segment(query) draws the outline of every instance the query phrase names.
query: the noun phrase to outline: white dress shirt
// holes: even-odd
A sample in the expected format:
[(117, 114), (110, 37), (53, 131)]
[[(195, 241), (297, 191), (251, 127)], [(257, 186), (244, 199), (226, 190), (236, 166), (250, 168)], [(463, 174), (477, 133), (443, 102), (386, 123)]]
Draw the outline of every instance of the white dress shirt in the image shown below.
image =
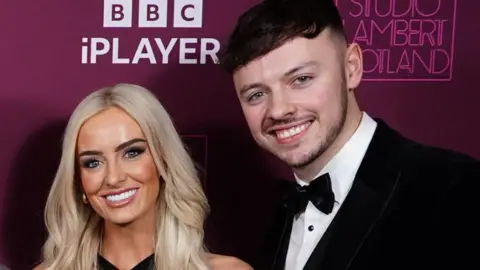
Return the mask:
[[(353, 135), (340, 150), (317, 175), (315, 178), (325, 173), (329, 173), (332, 183), (332, 187), (335, 197), (335, 202), (333, 210), (328, 216), (320, 211), (309, 201), (305, 211), (294, 218), (285, 267), (285, 270), (302, 270), (314, 249), (320, 240), (341, 206), (351, 187), (358, 169), (373, 136), (377, 123), (369, 116), (364, 111), (358, 128)], [(297, 182), (301, 185), (309, 185), (305, 182), (295, 176)]]

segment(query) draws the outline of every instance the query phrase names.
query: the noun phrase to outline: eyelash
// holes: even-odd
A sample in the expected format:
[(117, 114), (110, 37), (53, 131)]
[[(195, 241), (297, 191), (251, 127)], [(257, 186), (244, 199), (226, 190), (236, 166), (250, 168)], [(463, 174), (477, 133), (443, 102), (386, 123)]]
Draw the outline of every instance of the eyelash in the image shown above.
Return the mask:
[[(304, 84), (309, 82), (314, 78), (311, 76), (304, 75), (302, 76), (297, 77), (293, 80), (293, 84)], [(303, 78), (307, 80), (302, 82), (297, 83), (299, 79), (300, 79)]]
[[(260, 92), (256, 92), (249, 96), (248, 96), (247, 100), (250, 102), (254, 101), (258, 98), (261, 98), (264, 94), (264, 92), (262, 91), (258, 91)], [(261, 94), (261, 96), (258, 96), (258, 94)]]
[(125, 152), (125, 156), (126, 155), (130, 153), (135, 153), (135, 155), (131, 157), (127, 157), (131, 159), (136, 157), (140, 155), (145, 152), (145, 148), (137, 147), (133, 147), (129, 149)]
[[(137, 147), (133, 147), (125, 151), (124, 157), (125, 157), (128, 159), (133, 159), (139, 156), (145, 152), (145, 148)], [(88, 169), (92, 169), (97, 167), (101, 161), (100, 161), (96, 158), (91, 158), (81, 162), (81, 166)], [(92, 164), (95, 163), (95, 165)]]
[[(90, 169), (95, 168), (99, 163), (101, 162), (97, 159), (91, 158), (93, 159), (89, 159), (82, 162), (81, 165), (82, 167)], [(92, 163), (96, 163), (98, 164), (97, 165), (92, 165)]]

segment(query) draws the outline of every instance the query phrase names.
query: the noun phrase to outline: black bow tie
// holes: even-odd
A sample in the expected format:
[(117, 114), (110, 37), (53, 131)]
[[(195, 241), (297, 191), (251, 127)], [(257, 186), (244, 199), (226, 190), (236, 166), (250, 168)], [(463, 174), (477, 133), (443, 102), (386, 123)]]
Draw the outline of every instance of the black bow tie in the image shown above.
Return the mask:
[(319, 210), (327, 215), (331, 213), (334, 205), (335, 199), (331, 184), (331, 180), (328, 173), (322, 175), (315, 179), (307, 186), (301, 186), (296, 183), (292, 183), (286, 196), (284, 199), (284, 205), (289, 213), (295, 215), (304, 211), (309, 201)]

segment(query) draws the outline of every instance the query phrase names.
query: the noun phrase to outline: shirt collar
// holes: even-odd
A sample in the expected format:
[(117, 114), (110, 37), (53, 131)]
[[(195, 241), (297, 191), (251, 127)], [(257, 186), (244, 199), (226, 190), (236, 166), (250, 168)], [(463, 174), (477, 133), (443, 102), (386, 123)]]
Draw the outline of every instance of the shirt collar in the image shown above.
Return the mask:
[[(344, 145), (326, 165), (315, 177), (314, 179), (326, 173), (329, 173), (332, 183), (332, 189), (335, 195), (335, 199), (337, 203), (342, 203), (347, 195), (353, 183), (356, 174), (374, 134), (377, 124), (367, 113), (363, 112), (361, 121), (357, 129), (348, 141)], [(294, 175), (298, 184), (303, 185), (308, 185), (308, 183), (300, 179), (295, 175)]]

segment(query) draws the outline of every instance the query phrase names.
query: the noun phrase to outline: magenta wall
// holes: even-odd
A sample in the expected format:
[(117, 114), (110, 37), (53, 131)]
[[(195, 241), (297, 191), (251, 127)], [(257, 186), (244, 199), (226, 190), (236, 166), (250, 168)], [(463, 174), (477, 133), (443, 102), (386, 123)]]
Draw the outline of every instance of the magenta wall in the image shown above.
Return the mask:
[[(210, 56), (225, 41), (239, 14), (257, 1), (185, 0), (136, 0), (72, 1), (51, 0), (41, 1), (3, 1), (0, 10), (2, 88), (0, 92), (0, 146), (3, 151), (0, 157), (0, 260), (14, 269), (28, 269), (35, 261), (43, 241), (42, 214), (44, 202), (58, 162), (61, 134), (67, 118), (79, 101), (94, 89), (121, 82), (137, 83), (153, 90), (170, 112), (182, 134), (197, 134), (186, 139), (196, 161), (208, 169), (206, 191), (212, 205), (212, 213), (207, 225), (207, 242), (214, 251), (238, 256), (247, 259), (254, 255), (265, 229), (264, 221), (271, 209), (269, 189), (272, 176), (288, 175), (288, 170), (259, 150), (249, 136), (229, 76), (223, 73)], [(365, 48), (365, 81), (357, 91), (362, 107), (374, 116), (383, 118), (407, 136), (422, 142), (458, 150), (480, 158), (480, 129), (477, 123), (480, 110), (477, 106), (480, 95), (476, 88), (480, 40), (469, 21), (478, 18), (479, 1), (432, 0), (338, 0), (350, 36)], [(118, 13), (108, 13), (116, 3), (124, 3), (122, 21), (112, 21), (107, 18), (122, 18)], [(92, 57), (92, 46), (96, 41), (97, 57)]]

